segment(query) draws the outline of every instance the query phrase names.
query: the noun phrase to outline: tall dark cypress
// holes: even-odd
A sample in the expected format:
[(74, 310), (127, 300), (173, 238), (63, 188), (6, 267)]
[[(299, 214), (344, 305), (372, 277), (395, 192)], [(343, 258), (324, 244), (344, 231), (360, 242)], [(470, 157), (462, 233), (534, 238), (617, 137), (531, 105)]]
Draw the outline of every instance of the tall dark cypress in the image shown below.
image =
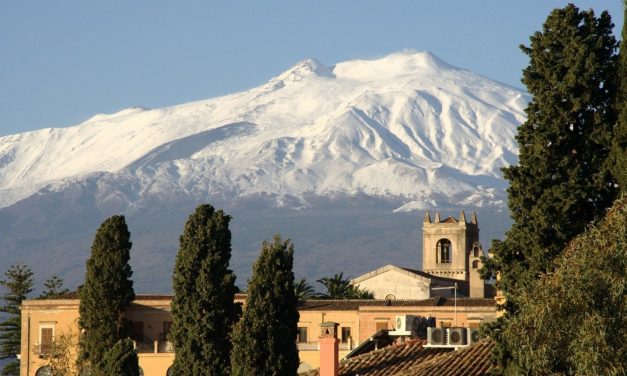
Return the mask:
[(80, 339), (80, 360), (85, 366), (90, 365), (93, 375), (106, 375), (107, 371), (103, 360), (108, 350), (113, 348), (120, 339), (128, 338), (127, 324), (123, 318), (124, 309), (131, 304), (135, 297), (131, 278), (132, 272), (129, 264), (131, 247), (130, 236), (124, 216), (115, 215), (105, 220), (97, 231), (92, 247), (91, 257), (87, 260), (85, 283), (79, 288), (80, 304), (79, 310), (80, 314), (79, 325), (84, 331)]
[(231, 346), (230, 338), (232, 327), (238, 318), (242, 309), (233, 301), (237, 289), (235, 285), (235, 275), (229, 268), (231, 253), (231, 234), (229, 228), (230, 217), (220, 210), (216, 211), (211, 205), (201, 205), (190, 215), (180, 239), (180, 246), (176, 259), (173, 278), (174, 297), (172, 303), (173, 326), (169, 336), (175, 347), (175, 359), (173, 367), (173, 374), (180, 376), (229, 375)]
[(103, 375), (114, 375), (135, 376), (139, 376), (139, 372), (138, 357), (134, 347), (133, 341), (129, 338), (118, 340), (113, 347), (106, 352), (102, 362), (102, 369), (105, 371)]
[[(560, 255), (567, 243), (580, 233), (592, 222), (602, 217), (617, 195), (616, 180), (611, 172), (610, 153), (616, 114), (614, 105), (617, 43), (612, 34), (613, 25), (607, 11), (596, 17), (592, 10), (581, 11), (571, 4), (563, 8), (552, 10), (541, 30), (530, 37), (530, 47), (520, 46), (530, 59), (529, 65), (523, 72), (523, 81), (533, 98), (526, 109), (527, 121), (520, 126), (517, 138), (520, 147), (519, 164), (504, 169), (504, 175), (511, 185), (508, 190), (509, 206), (514, 223), (503, 241), (495, 241), (493, 245), (493, 258), (485, 260), (484, 276), (500, 275), (500, 286), (506, 294), (508, 312), (515, 315), (520, 308), (518, 297), (531, 286), (541, 273), (550, 272), (554, 267), (554, 259)], [(494, 354), (500, 357), (501, 366), (514, 366), (508, 361), (509, 351), (496, 334), (499, 343)]]
[(242, 318), (236, 326), (233, 336), (233, 349), (231, 361), (232, 374), (238, 376), (272, 375), (279, 376), (291, 376), (296, 374), (299, 362), (296, 340), (299, 315), (297, 308), (297, 299), (294, 291), (293, 256), (293, 246), (289, 240), (283, 241), (277, 234), (271, 242), (263, 242), (261, 253), (253, 268), (253, 274), (248, 283), (247, 294), (247, 303)]
[(566, 243), (582, 232), (590, 222), (602, 217), (617, 195), (617, 190), (608, 159), (616, 116), (613, 106), (615, 92), (616, 54), (617, 42), (611, 33), (613, 25), (608, 13), (604, 12), (597, 18), (592, 10), (580, 12), (572, 3), (564, 8), (552, 10), (541, 31), (531, 37), (530, 47), (520, 46), (530, 59), (530, 63), (523, 73), (523, 82), (534, 97), (526, 109), (528, 119), (519, 129), (517, 140), (520, 146), (519, 164), (504, 169), (504, 175), (511, 185), (508, 190), (509, 206), (514, 223), (503, 242), (495, 242), (494, 258), (486, 261), (492, 272), (500, 272), (502, 287), (510, 300), (515, 300), (516, 290), (525, 287), (541, 273), (552, 269), (552, 259), (560, 254)]
[(4, 365), (1, 375), (6, 376), (17, 376), (20, 372), (20, 362), (14, 357), (21, 352), (21, 313), (19, 307), (21, 303), (33, 289), (33, 274), (30, 268), (23, 264), (19, 263), (10, 267), (5, 273), (5, 278), (0, 280), (0, 284), (5, 290), (0, 299), (4, 302), (0, 307), (0, 312), (5, 313), (4, 320), (0, 322), (0, 359), (14, 359)]
[[(618, 88), (616, 98), (616, 107), (618, 111), (618, 121), (616, 126), (611, 161), (613, 166), (613, 170), (618, 182), (621, 192), (627, 193), (627, 22), (623, 22), (622, 39), (620, 46), (617, 80), (618, 78)], [(624, 12), (624, 16), (627, 17), (627, 3), (625, 3)]]

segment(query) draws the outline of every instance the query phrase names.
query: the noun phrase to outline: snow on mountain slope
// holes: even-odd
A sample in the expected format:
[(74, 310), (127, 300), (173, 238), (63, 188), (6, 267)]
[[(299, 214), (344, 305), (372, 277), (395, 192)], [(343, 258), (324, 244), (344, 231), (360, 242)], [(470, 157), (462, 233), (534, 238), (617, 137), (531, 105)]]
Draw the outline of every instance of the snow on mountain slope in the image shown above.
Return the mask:
[(0, 138), (0, 207), (5, 207), (31, 195), (47, 185), (60, 187), (98, 171), (132, 176), (139, 181), (135, 195), (179, 193), (243, 197), (261, 194), (295, 197), (304, 200), (307, 195), (363, 194), (384, 197), (404, 197), (408, 208), (420, 207), (419, 202), (441, 202), (479, 206), (502, 205), (504, 197), (500, 168), (516, 161), (517, 149), (514, 137), (518, 125), (526, 119), (523, 110), (529, 98), (524, 92), (446, 63), (430, 53), (405, 51), (376, 60), (346, 61), (329, 68), (314, 59), (306, 59), (259, 87), (232, 95), (161, 109), (132, 108), (110, 115), (97, 115), (75, 127), (39, 130)]

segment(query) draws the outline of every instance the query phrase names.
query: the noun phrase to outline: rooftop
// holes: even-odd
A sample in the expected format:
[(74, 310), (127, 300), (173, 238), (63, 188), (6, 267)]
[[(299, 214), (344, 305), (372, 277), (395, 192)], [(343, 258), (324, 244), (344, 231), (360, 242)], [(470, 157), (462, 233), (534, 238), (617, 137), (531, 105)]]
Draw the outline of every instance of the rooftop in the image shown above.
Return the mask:
[[(485, 339), (467, 347), (457, 350), (450, 348), (424, 348), (425, 341), (417, 340), (411, 340), (404, 343), (393, 345), (345, 360), (340, 363), (338, 376), (436, 376), (485, 376), (491, 368), (491, 361), (490, 356), (493, 345), (492, 341)], [(301, 376), (319, 376), (319, 368), (300, 373)]]

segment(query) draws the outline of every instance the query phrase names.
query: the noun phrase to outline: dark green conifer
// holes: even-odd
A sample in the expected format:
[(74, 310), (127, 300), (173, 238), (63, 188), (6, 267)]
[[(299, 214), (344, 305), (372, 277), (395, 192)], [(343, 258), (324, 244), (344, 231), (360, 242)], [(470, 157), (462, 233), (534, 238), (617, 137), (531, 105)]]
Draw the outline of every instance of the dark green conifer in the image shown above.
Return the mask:
[[(618, 84), (616, 99), (616, 107), (618, 111), (618, 120), (615, 131), (614, 142), (612, 150), (612, 161), (614, 175), (616, 176), (621, 192), (627, 192), (627, 22), (624, 21), (622, 31), (622, 40), (620, 44), (620, 50), (617, 74)], [(624, 16), (627, 17), (627, 2), (624, 8)]]
[(289, 240), (283, 241), (277, 234), (271, 242), (263, 242), (261, 253), (253, 268), (253, 274), (248, 283), (247, 294), (247, 303), (242, 318), (236, 326), (233, 336), (233, 349), (231, 361), (232, 374), (238, 376), (253, 376), (260, 375), (291, 376), (296, 374), (299, 362), (296, 340), (299, 315), (297, 308), (297, 299), (294, 291), (293, 256), (293, 246)]
[(114, 347), (119, 340), (127, 338), (128, 331), (127, 324), (123, 317), (124, 309), (131, 304), (135, 297), (131, 278), (132, 272), (129, 264), (131, 247), (130, 236), (124, 216), (112, 216), (103, 222), (96, 234), (92, 247), (91, 257), (87, 261), (85, 283), (79, 290), (80, 302), (79, 310), (80, 314), (79, 325), (84, 331), (79, 342), (81, 352), (79, 360), (84, 366), (91, 364), (92, 375), (107, 375), (103, 360), (107, 351)]
[[(567, 243), (584, 230), (588, 224), (602, 217), (617, 195), (616, 179), (611, 172), (610, 152), (616, 116), (614, 105), (617, 43), (612, 34), (613, 25), (607, 11), (596, 17), (592, 10), (582, 11), (570, 4), (563, 8), (552, 10), (541, 30), (530, 37), (530, 47), (520, 46), (530, 59), (529, 65), (523, 72), (523, 82), (533, 97), (526, 110), (527, 120), (519, 129), (517, 140), (520, 147), (519, 164), (504, 169), (504, 175), (511, 185), (508, 189), (509, 207), (514, 222), (504, 240), (493, 242), (493, 258), (484, 259), (483, 277), (500, 276), (499, 287), (504, 290), (507, 300), (506, 307), (510, 315), (515, 315), (520, 308), (519, 297), (530, 288), (541, 273), (553, 271), (555, 258), (559, 256)], [(494, 354), (499, 357), (500, 371), (508, 367), (511, 352), (496, 332), (497, 345)]]
[(566, 243), (583, 231), (590, 222), (602, 217), (617, 195), (617, 191), (608, 159), (616, 117), (612, 102), (615, 93), (616, 41), (611, 33), (613, 25), (608, 13), (604, 12), (597, 18), (592, 10), (580, 12), (572, 3), (564, 8), (552, 10), (541, 31), (531, 37), (530, 47), (521, 47), (530, 58), (530, 63), (523, 73), (523, 82), (533, 97), (526, 110), (528, 119), (519, 129), (517, 140), (520, 146), (519, 164), (504, 169), (505, 178), (511, 183), (508, 192), (510, 210), (514, 223), (503, 242), (494, 242), (494, 258), (485, 260), (489, 272), (500, 272), (501, 284), (512, 307), (515, 303), (517, 291), (526, 287), (541, 273), (551, 270), (553, 259), (561, 253)]
[(102, 368), (104, 371), (104, 375), (136, 376), (139, 376), (139, 372), (138, 357), (132, 340), (128, 338), (120, 340), (110, 349), (105, 353), (102, 363)]
[(52, 277), (44, 282), (44, 290), (39, 297), (41, 299), (52, 299), (60, 296), (69, 292), (68, 289), (63, 287), (64, 283), (62, 278), (58, 277), (57, 275), (53, 275)]
[(241, 311), (240, 306), (234, 303), (234, 297), (237, 290), (235, 283), (235, 275), (229, 268), (231, 253), (231, 234), (229, 228), (230, 217), (220, 210), (216, 211), (211, 205), (200, 205), (188, 219), (180, 239), (180, 247), (176, 259), (173, 276), (174, 297), (172, 303), (173, 326), (169, 336), (174, 345), (176, 353), (172, 371), (176, 376), (229, 375), (231, 346), (230, 338), (232, 327), (237, 320)]
[(3, 376), (17, 376), (21, 373), (19, 369), (20, 363), (15, 358), (21, 351), (20, 347), (21, 343), (21, 324), (20, 307), (21, 303), (33, 289), (33, 274), (30, 268), (23, 264), (19, 263), (10, 267), (5, 273), (5, 278), (0, 281), (0, 286), (3, 286), (5, 291), (1, 297), (3, 303), (0, 307), (0, 312), (7, 314), (2, 322), (0, 322), (0, 359), (15, 359), (5, 364), (1, 374)]

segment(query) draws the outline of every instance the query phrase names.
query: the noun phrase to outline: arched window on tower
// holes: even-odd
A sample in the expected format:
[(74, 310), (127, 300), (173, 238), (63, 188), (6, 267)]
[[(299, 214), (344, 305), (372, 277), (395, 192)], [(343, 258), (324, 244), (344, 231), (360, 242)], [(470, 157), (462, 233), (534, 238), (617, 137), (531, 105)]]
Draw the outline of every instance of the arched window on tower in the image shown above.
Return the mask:
[(479, 265), (479, 260), (474, 260), (472, 263), (472, 268), (474, 269), (478, 269)]
[(480, 247), (479, 245), (475, 244), (473, 248), (473, 256), (475, 257), (479, 257), (481, 256), (481, 252)]
[(438, 263), (451, 263), (451, 244), (450, 240), (446, 239), (442, 239), (437, 242), (436, 249), (436, 257)]

